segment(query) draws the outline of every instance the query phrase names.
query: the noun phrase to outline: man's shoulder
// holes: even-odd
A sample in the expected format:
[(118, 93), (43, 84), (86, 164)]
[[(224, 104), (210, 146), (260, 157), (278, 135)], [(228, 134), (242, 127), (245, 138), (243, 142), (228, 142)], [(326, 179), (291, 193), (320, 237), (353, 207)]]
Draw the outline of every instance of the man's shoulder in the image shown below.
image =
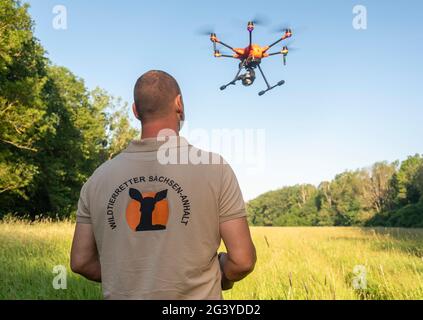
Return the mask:
[(122, 154), (120, 153), (113, 158), (108, 160), (104, 162), (95, 169), (91, 176), (89, 180), (91, 180), (94, 182), (102, 182), (100, 181), (102, 177), (107, 177), (109, 173), (113, 172), (118, 169), (119, 166), (120, 168), (121, 160), (121, 156)]
[(197, 164), (195, 163), (210, 165), (228, 165), (228, 163), (222, 155), (218, 153), (202, 149), (193, 145), (189, 145), (189, 157), (190, 163)]

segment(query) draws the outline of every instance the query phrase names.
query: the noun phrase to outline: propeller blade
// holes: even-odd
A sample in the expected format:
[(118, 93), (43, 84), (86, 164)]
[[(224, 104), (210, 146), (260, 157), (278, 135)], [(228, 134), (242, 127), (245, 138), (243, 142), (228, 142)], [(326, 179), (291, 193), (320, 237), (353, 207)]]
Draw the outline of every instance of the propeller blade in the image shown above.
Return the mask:
[(294, 47), (288, 46), (288, 50), (289, 52), (293, 52), (301, 50), (300, 48), (296, 47)]
[(214, 26), (205, 26), (197, 29), (195, 33), (198, 35), (206, 36), (210, 36), (210, 34), (215, 33), (216, 33), (215, 30)]
[(278, 33), (284, 32), (289, 29), (292, 29), (291, 25), (288, 23), (282, 23), (284, 24), (280, 24), (271, 28), (271, 32)]
[(246, 27), (248, 22), (253, 22), (255, 26), (267, 26), (271, 23), (270, 22), (269, 18), (262, 14), (256, 14), (252, 16), (246, 16), (248, 17), (244, 19), (236, 18), (232, 19), (231, 24), (234, 27), (238, 28), (242, 28), (242, 29)]
[(262, 14), (257, 14), (249, 21), (251, 21), (255, 24), (253, 25), (261, 26), (265, 26), (269, 25), (270, 21), (268, 17), (267, 17)]
[(306, 31), (308, 29), (305, 27), (293, 26), (292, 24), (288, 23), (284, 23), (272, 28), (271, 31), (271, 32), (278, 33), (284, 33), (288, 30), (291, 30), (294, 36), (297, 34), (300, 34)]
[(295, 39), (290, 38), (284, 41), (286, 42), (283, 42), (284, 46), (292, 46), (293, 43), (295, 43)]

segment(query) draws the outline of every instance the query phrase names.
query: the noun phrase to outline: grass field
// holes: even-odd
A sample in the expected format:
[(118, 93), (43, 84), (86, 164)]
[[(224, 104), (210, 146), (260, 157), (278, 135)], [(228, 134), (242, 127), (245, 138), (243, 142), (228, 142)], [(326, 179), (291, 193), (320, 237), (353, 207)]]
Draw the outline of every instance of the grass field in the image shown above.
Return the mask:
[[(423, 230), (347, 228), (334, 227), (322, 228), (277, 228), (253, 227), (252, 232), (258, 255), (258, 261), (254, 273), (243, 281), (235, 285), (234, 290), (224, 293), (225, 299), (423, 299)], [(54, 290), (52, 284), (54, 276), (52, 268), (56, 265), (69, 265), (69, 252), (74, 225), (69, 222), (28, 224), (20, 222), (0, 223), (0, 299), (101, 299), (100, 286), (71, 273), (68, 267), (67, 290)], [(354, 289), (353, 280), (355, 276), (354, 269), (357, 265), (364, 266), (366, 273), (366, 288)]]

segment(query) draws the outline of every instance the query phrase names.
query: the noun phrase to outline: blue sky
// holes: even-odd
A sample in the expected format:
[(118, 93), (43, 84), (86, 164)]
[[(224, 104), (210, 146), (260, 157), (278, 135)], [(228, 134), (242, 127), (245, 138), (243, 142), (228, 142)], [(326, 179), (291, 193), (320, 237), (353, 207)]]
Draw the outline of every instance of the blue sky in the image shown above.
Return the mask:
[[(423, 68), (421, 57), (423, 50), (423, 1), (339, 1), (333, 0), (268, 1), (260, 6), (257, 1), (134, 1), (32, 0), (30, 12), (36, 24), (35, 33), (45, 47), (52, 62), (67, 67), (84, 80), (88, 88), (99, 86), (131, 103), (133, 85), (138, 76), (149, 69), (162, 69), (172, 74), (179, 82), (183, 91), (189, 128), (218, 129), (264, 129), (266, 136), (264, 171), (252, 173), (243, 165), (234, 165), (244, 196), (248, 200), (263, 192), (296, 183), (317, 183), (333, 178), (335, 174), (347, 169), (366, 167), (379, 160), (401, 160), (412, 154), (423, 152), (423, 96), (421, 91)], [(196, 30), (208, 25), (214, 25), (215, 30), (222, 40), (236, 47), (246, 47), (248, 36), (245, 23), (257, 13), (266, 16), (271, 22), (270, 27), (256, 27), (254, 42), (265, 45), (277, 39), (278, 35), (270, 32), (271, 26), (287, 22), (301, 28), (302, 32), (295, 36), (295, 46), (301, 50), (290, 53), (287, 66), (283, 68), (280, 56), (262, 62), (262, 66), (271, 83), (285, 79), (285, 85), (259, 98), (257, 92), (265, 88), (262, 79), (258, 78), (253, 86), (246, 88), (238, 84), (221, 93), (219, 86), (233, 79), (237, 66), (236, 61), (213, 58), (209, 37), (196, 35)], [(368, 12), (368, 29), (360, 31), (352, 27), (354, 5), (365, 5)], [(52, 27), (53, 7), (58, 4), (67, 6), (67, 30), (56, 30)]]

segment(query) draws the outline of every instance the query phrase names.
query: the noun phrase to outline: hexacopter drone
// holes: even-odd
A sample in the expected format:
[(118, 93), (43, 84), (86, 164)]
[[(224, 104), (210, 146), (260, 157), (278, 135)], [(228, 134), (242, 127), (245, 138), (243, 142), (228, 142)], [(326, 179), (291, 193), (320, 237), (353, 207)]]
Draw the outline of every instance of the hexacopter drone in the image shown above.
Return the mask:
[[(220, 90), (224, 90), (230, 85), (235, 85), (237, 81), (241, 81), (244, 86), (248, 86), (252, 85), (255, 79), (255, 73), (254, 69), (258, 68), (268, 88), (257, 93), (261, 96), (276, 87), (285, 84), (284, 80), (279, 81), (276, 85), (270, 86), (260, 66), (261, 60), (264, 58), (281, 54), (283, 58), (284, 65), (286, 65), (286, 60), (289, 50), (287, 45), (283, 46), (282, 50), (271, 53), (267, 53), (268, 50), (280, 42), (293, 36), (292, 30), (289, 28), (283, 29), (284, 33), (282, 37), (268, 46), (262, 47), (259, 45), (252, 43), (252, 33), (255, 25), (253, 21), (249, 21), (247, 27), (249, 34), (249, 45), (244, 48), (234, 48), (219, 40), (215, 33), (210, 33), (210, 39), (213, 44), (214, 52), (214, 56), (218, 58), (221, 57), (234, 58), (240, 60), (239, 69), (234, 79), (227, 84), (220, 87)], [(229, 49), (234, 53), (233, 55), (221, 54), (216, 45), (217, 43)], [(241, 75), (242, 69), (245, 69), (245, 73)]]

